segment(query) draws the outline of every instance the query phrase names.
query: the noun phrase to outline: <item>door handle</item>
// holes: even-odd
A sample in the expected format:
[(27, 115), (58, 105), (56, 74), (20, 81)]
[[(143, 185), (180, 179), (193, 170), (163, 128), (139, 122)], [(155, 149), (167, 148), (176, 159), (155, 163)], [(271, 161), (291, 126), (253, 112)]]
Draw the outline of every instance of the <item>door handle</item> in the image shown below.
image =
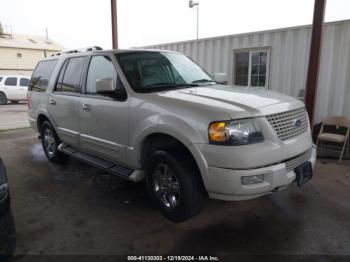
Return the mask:
[(56, 101), (54, 99), (50, 99), (49, 102), (51, 105), (56, 105)]
[(86, 111), (90, 111), (91, 108), (89, 104), (82, 104), (81, 109), (82, 107), (82, 110)]

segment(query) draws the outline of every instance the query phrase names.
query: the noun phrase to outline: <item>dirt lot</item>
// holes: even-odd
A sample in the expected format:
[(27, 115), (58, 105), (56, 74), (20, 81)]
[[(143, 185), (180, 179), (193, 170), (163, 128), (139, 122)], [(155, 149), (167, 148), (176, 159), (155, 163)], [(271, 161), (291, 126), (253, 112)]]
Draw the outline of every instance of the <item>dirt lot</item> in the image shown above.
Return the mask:
[(239, 202), (225, 202), (209, 200), (201, 215), (185, 223), (173, 224), (167, 221), (153, 209), (145, 193), (143, 185), (126, 182), (76, 161), (72, 160), (65, 166), (60, 166), (49, 163), (45, 157), (36, 135), (29, 129), (0, 133), (0, 153), (7, 167), (11, 191), (13, 208), (18, 234), (18, 242), (17, 255), (30, 254), (166, 254), (214, 254), (218, 255), (241, 254), (350, 254), (350, 162), (344, 162), (340, 166), (336, 161), (330, 160), (325, 163), (318, 162), (313, 180), (300, 189), (294, 186), (282, 192), (254, 200)]
[(3, 130), (14, 129), (28, 127), (29, 125), (27, 115), (27, 106), (25, 103), (15, 104), (10, 104), (10, 103), (6, 105), (0, 105), (0, 131)]

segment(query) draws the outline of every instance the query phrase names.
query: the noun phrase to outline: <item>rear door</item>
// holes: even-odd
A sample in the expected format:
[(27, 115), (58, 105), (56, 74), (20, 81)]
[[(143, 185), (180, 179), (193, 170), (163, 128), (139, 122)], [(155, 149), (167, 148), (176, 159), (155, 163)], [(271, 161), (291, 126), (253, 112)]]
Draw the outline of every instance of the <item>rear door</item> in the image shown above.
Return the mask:
[(78, 147), (79, 133), (79, 110), (80, 105), (79, 101), (80, 97), (82, 74), (86, 59), (86, 57), (83, 56), (77, 57), (68, 58), (64, 63), (61, 68), (59, 75), (52, 93), (49, 95), (48, 108), (49, 113), (53, 121), (60, 139), (70, 145)]
[(17, 77), (6, 77), (3, 81), (3, 91), (4, 91), (6, 95), (8, 100), (20, 100), (20, 94), (18, 79)]
[(85, 84), (85, 90), (80, 99), (79, 109), (80, 121), (80, 142), (81, 150), (118, 162), (124, 162), (126, 148), (128, 141), (128, 101), (126, 96), (115, 97), (107, 94), (98, 94), (96, 84), (100, 81), (111, 81), (114, 88), (123, 94), (125, 90), (114, 65), (113, 57), (106, 55), (95, 55), (92, 56), (87, 69), (87, 74)]

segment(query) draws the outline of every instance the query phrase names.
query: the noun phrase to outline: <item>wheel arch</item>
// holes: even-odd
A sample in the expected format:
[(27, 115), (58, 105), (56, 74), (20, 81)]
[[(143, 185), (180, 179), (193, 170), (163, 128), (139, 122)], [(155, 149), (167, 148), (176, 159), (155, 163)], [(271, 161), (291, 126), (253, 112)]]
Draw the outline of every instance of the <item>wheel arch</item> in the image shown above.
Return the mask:
[(193, 162), (198, 171), (198, 174), (204, 190), (206, 187), (207, 175), (204, 160), (199, 154), (199, 153), (195, 148), (179, 137), (173, 135), (168, 133), (162, 132), (155, 132), (149, 134), (143, 138), (140, 144), (139, 159), (141, 163), (142, 168), (144, 168), (147, 161), (147, 158), (150, 153), (155, 150), (169, 150), (179, 152), (184, 152), (185, 156), (190, 158)]
[(42, 111), (38, 113), (36, 120), (37, 129), (40, 134), (41, 131), (41, 127), (44, 121), (46, 121), (50, 122), (53, 127), (55, 130), (55, 131), (57, 135), (56, 127), (54, 121), (53, 122), (51, 118), (45, 113), (47, 112), (42, 112)]

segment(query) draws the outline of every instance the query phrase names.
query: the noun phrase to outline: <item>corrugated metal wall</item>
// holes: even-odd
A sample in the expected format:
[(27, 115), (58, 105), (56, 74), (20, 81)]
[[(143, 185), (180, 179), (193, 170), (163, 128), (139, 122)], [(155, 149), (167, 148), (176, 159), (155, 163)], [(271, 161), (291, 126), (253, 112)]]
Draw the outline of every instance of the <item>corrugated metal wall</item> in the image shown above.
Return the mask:
[[(311, 36), (311, 26), (298, 27), (220, 37), (173, 43), (150, 46), (145, 47), (149, 48), (171, 50), (184, 53), (193, 59), (210, 73), (227, 73), (229, 82), (232, 83), (233, 75), (233, 51), (238, 49), (266, 47), (270, 49), (270, 60), (268, 88), (272, 90), (277, 91), (297, 97), (299, 90), (305, 88)], [(317, 97), (315, 121), (320, 122), (324, 116), (336, 115), (345, 115), (350, 117), (350, 20), (337, 22), (327, 23), (324, 30), (318, 94)]]

